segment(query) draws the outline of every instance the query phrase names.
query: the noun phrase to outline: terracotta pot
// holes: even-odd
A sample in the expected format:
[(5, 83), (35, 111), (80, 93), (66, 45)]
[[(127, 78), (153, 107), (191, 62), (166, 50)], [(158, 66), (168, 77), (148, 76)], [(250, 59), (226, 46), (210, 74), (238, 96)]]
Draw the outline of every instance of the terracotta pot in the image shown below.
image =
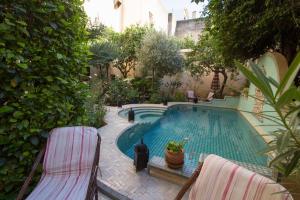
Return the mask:
[(175, 153), (168, 150), (166, 150), (165, 153), (165, 160), (168, 166), (169, 167), (173, 169), (177, 169), (182, 167), (184, 163), (184, 152), (183, 150), (180, 152)]

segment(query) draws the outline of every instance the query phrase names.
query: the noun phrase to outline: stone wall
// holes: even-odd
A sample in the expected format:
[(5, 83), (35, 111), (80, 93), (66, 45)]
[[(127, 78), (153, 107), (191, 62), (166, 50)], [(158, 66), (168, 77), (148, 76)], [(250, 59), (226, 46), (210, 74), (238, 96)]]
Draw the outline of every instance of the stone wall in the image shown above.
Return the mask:
[(186, 37), (191, 37), (196, 41), (198, 40), (198, 36), (201, 35), (202, 32), (205, 26), (204, 20), (200, 18), (198, 18), (194, 19), (182, 20), (176, 22), (175, 36), (181, 39), (182, 39)]
[[(171, 82), (178, 81), (182, 84), (181, 85), (178, 89), (175, 90), (185, 94), (189, 90), (193, 90), (197, 96), (201, 97), (202, 98), (206, 98), (211, 90), (210, 90), (213, 77), (213, 73), (208, 74), (207, 76), (197, 77), (192, 76), (190, 73), (185, 71), (172, 76), (165, 76), (162, 81), (161, 85), (161, 89), (166, 92), (169, 88), (167, 87)], [(227, 83), (225, 86), (224, 90), (224, 94), (227, 96), (236, 96), (240, 94), (238, 92), (242, 90), (247, 85), (247, 81), (243, 75), (241, 74), (233, 77), (235, 78), (231, 78), (230, 79), (231, 75), (229, 72), (228, 77)], [(219, 77), (220, 79), (220, 83), (222, 83), (223, 79), (223, 77), (220, 73)]]

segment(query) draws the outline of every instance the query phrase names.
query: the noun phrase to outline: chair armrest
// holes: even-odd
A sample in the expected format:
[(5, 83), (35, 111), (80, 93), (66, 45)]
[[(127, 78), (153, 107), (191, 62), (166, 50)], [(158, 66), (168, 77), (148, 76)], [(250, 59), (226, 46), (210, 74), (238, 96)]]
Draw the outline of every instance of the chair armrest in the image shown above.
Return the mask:
[(37, 157), (34, 163), (30, 173), (28, 177), (26, 179), (16, 199), (17, 200), (22, 200), (24, 198), (24, 194), (25, 195), (29, 185), (39, 164), (44, 155), (46, 147), (46, 145), (44, 145), (44, 146), (37, 156)]
[(196, 180), (199, 175), (203, 165), (203, 163), (199, 163), (199, 165), (196, 169), (192, 175), (188, 180), (183, 186), (177, 195), (175, 199), (176, 200), (181, 200), (184, 195), (186, 192), (190, 187)]

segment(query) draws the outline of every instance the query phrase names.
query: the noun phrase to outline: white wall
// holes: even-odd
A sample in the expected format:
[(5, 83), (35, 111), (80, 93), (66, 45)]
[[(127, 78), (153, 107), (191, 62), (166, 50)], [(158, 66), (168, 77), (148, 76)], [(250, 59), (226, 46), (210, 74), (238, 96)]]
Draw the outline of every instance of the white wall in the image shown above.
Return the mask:
[(92, 22), (94, 22), (96, 18), (102, 23), (107, 26), (112, 28), (116, 31), (120, 31), (120, 9), (114, 9), (114, 7), (113, 0), (86, 0), (84, 4), (84, 9), (88, 17), (91, 21)]
[(137, 24), (142, 25), (150, 25), (149, 16), (150, 11), (153, 15), (154, 28), (159, 31), (167, 33), (168, 27), (168, 13), (161, 2), (161, 0), (123, 0), (121, 5), (118, 9), (114, 9), (113, 0), (87, 0), (84, 4), (84, 8), (89, 18), (93, 22), (97, 18), (104, 24), (109, 27), (112, 27), (114, 30), (119, 32), (124, 30), (128, 26)]

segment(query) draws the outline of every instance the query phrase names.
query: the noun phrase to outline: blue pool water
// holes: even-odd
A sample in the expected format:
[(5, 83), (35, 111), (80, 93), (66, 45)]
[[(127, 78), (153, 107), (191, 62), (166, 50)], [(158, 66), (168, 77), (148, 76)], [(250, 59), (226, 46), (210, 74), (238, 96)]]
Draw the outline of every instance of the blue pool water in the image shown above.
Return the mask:
[(253, 127), (242, 117), (240, 113), (234, 110), (190, 105), (176, 105), (166, 110), (158, 120), (152, 121), (141, 121), (136, 125), (127, 130), (119, 137), (117, 142), (118, 146), (122, 152), (133, 159), (134, 145), (138, 143), (142, 137), (150, 152), (150, 158), (154, 156), (164, 157), (164, 152), (166, 145), (170, 140), (174, 140), (178, 141), (188, 139), (185, 148), (185, 164), (193, 168), (197, 166), (199, 157), (201, 153), (213, 153), (229, 159), (265, 166), (267, 163), (267, 158), (257, 153), (264, 149), (266, 145), (261, 137), (257, 133)]

